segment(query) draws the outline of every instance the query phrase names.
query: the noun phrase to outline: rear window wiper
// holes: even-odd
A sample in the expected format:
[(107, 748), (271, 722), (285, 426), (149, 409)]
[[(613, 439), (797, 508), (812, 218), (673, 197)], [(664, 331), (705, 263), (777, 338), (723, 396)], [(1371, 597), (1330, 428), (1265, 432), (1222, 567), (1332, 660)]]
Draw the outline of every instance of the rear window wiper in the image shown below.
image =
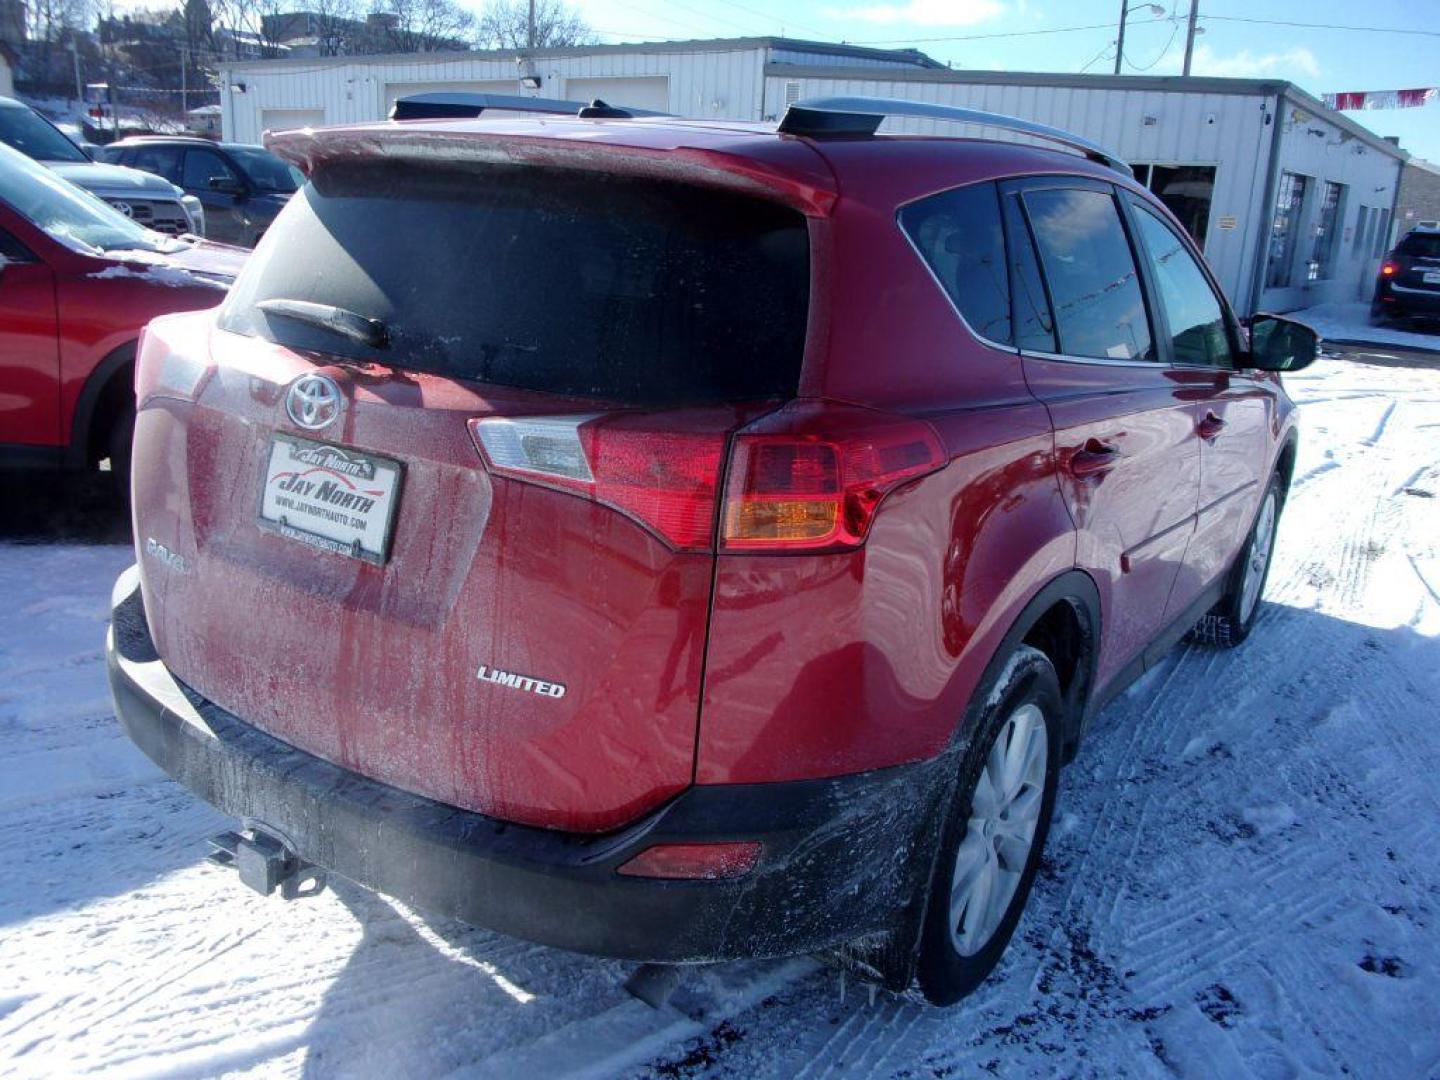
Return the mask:
[(307, 324), (377, 349), (386, 347), (389, 342), (389, 333), (385, 324), (381, 321), (338, 306), (284, 298), (260, 300), (255, 306), (265, 314), (279, 316)]

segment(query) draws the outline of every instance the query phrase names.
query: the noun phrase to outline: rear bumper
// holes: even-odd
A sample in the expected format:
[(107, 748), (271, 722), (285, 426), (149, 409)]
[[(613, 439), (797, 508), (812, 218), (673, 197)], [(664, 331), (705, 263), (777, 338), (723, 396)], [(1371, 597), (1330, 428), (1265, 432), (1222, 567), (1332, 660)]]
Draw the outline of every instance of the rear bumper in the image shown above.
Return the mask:
[[(601, 835), (570, 834), (508, 823), (400, 791), (296, 749), (245, 723), (174, 679), (154, 650), (133, 568), (118, 581), (106, 659), (117, 713), (131, 739), (171, 777), (227, 814), (262, 824), (287, 839), (304, 860), (425, 910), (532, 941), (591, 954), (638, 961), (695, 962), (808, 953), (898, 926), (929, 867), (929, 838), (946, 759), (832, 779), (769, 784), (692, 787), (654, 813), (618, 831)], [(765, 850), (755, 871), (735, 881), (671, 881), (620, 876), (615, 869), (653, 843), (760, 840)]]
[(1440, 289), (1419, 288), (1404, 286), (1387, 279), (1382, 279), (1378, 288), (1375, 302), (1393, 311), (1407, 313), (1440, 314)]

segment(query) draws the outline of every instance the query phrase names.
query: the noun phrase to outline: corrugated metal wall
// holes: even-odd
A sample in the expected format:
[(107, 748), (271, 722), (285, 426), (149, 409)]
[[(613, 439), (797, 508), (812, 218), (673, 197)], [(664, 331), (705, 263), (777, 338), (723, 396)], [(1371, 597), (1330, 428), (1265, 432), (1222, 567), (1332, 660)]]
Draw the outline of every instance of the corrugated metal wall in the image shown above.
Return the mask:
[[(264, 109), (323, 109), (327, 125), (382, 120), (388, 107), (386, 87), (403, 83), (407, 92), (415, 92), (418, 83), (440, 82), (446, 90), (471, 81), (492, 93), (500, 80), (514, 93), (522, 93), (517, 65), (513, 59), (478, 58), (470, 54), (304, 61), (237, 66), (228, 72), (231, 87), (244, 84), (244, 93), (224, 93), (223, 129), (225, 139), (257, 143), (261, 137), (260, 114)], [(755, 119), (761, 114), (760, 99), (765, 51), (764, 47), (728, 51), (603, 53), (536, 59), (532, 70), (543, 79), (540, 97), (566, 98), (566, 79), (625, 78), (662, 75), (668, 78), (669, 111), (688, 116)]]

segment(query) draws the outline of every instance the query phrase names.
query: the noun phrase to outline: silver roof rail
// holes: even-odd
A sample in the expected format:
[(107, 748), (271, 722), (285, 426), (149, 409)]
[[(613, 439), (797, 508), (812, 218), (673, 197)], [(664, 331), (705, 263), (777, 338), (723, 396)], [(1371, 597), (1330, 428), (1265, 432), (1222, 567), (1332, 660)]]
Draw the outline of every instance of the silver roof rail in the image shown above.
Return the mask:
[(587, 118), (623, 118), (669, 115), (640, 109), (610, 106), (598, 99), (589, 103), (545, 98), (472, 92), (429, 92), (397, 98), (391, 108), (388, 119), (392, 120), (476, 118), (487, 111), (529, 112)]
[(1082, 137), (1050, 126), (1002, 114), (967, 108), (896, 99), (860, 97), (827, 97), (801, 100), (789, 106), (778, 127), (780, 133), (812, 137), (873, 135), (887, 116), (957, 122), (1001, 128), (1059, 144), (1080, 152), (1088, 159), (1107, 166), (1127, 176), (1133, 176), (1132, 167), (1117, 155)]

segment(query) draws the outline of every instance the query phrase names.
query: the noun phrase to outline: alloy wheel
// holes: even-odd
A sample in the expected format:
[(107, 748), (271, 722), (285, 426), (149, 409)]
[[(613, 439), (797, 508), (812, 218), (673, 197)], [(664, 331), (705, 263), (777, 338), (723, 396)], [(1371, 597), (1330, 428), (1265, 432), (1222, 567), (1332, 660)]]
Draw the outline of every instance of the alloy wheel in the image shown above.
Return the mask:
[(1045, 717), (1038, 706), (1028, 702), (1015, 710), (996, 735), (978, 779), (967, 827), (956, 854), (950, 896), (949, 922), (952, 945), (961, 956), (972, 956), (981, 951), (994, 936), (1013, 900), (1028, 862), (1041, 813), (1044, 796), (1049, 747)]

